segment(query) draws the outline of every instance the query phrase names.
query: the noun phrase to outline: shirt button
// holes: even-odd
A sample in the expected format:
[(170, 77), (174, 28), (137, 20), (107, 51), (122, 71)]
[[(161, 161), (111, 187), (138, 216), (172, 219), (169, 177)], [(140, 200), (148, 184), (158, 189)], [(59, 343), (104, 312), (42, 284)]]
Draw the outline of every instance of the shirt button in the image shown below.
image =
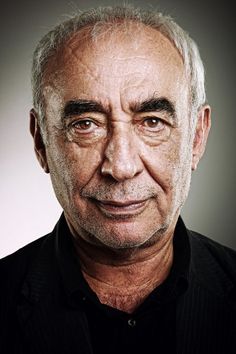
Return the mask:
[(135, 320), (131, 318), (131, 319), (128, 320), (128, 325), (131, 327), (135, 327), (136, 325), (136, 320)]

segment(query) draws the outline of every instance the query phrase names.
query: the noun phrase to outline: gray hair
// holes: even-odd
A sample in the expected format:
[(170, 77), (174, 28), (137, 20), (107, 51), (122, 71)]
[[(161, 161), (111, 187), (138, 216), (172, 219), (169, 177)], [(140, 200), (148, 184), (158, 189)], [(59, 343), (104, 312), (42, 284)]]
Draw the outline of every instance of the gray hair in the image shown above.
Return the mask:
[(189, 79), (189, 84), (191, 99), (190, 114), (195, 114), (199, 108), (205, 104), (206, 98), (204, 80), (204, 67), (196, 44), (182, 28), (174, 22), (172, 18), (156, 11), (148, 11), (130, 6), (125, 6), (115, 7), (100, 7), (77, 13), (55, 27), (42, 38), (35, 49), (33, 57), (32, 76), (33, 105), (39, 116), (39, 123), (43, 131), (45, 117), (45, 113), (43, 95), (42, 91), (43, 87), (43, 80), (46, 67), (51, 58), (55, 57), (59, 49), (61, 49), (68, 39), (82, 29), (89, 27), (91, 36), (96, 36), (97, 28), (101, 27), (105, 25), (112, 30), (115, 25), (121, 22), (133, 22), (143, 24), (157, 30), (170, 40), (172, 44), (176, 47), (182, 57), (186, 72)]

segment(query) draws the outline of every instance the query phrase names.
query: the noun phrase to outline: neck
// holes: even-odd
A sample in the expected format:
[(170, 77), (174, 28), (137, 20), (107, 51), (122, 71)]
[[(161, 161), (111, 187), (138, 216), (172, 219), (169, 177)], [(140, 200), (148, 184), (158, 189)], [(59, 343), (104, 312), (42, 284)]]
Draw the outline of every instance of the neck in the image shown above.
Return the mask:
[(100, 302), (131, 314), (145, 299), (151, 292), (155, 288), (163, 282), (167, 277), (170, 271), (173, 261), (173, 231), (165, 234), (154, 243), (146, 247), (137, 248), (130, 250), (111, 250), (107, 248), (99, 248), (86, 242), (71, 230), (75, 238), (75, 244), (77, 252), (79, 256), (82, 272), (91, 289), (97, 294)]

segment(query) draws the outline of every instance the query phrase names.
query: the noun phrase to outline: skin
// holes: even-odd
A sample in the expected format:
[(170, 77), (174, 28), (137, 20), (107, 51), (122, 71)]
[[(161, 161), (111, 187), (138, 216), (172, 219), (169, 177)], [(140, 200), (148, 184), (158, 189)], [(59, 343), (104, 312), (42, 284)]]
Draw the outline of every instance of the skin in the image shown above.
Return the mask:
[[(173, 261), (173, 234), (180, 211), (189, 191), (191, 171), (195, 169), (204, 151), (210, 126), (210, 107), (205, 105), (198, 111), (196, 129), (191, 125), (189, 86), (181, 56), (166, 37), (155, 30), (141, 25), (134, 30), (131, 23), (129, 30), (125, 33), (121, 30), (108, 34), (101, 35), (97, 41), (81, 41), (79, 34), (74, 35), (56, 58), (49, 63), (44, 80), (44, 97), (46, 108), (46, 128), (47, 144), (43, 142), (36, 111), (31, 111), (31, 133), (34, 139), (36, 155), (45, 172), (50, 173), (55, 193), (64, 211), (67, 222), (74, 237), (83, 273), (91, 288), (95, 291), (102, 302), (127, 312), (133, 312), (155, 287), (162, 283), (168, 275)], [(67, 103), (76, 100), (92, 101), (101, 104), (103, 111), (64, 114)], [(165, 98), (174, 106), (174, 115), (164, 110), (144, 112), (138, 112), (137, 108), (141, 103), (154, 98)]]

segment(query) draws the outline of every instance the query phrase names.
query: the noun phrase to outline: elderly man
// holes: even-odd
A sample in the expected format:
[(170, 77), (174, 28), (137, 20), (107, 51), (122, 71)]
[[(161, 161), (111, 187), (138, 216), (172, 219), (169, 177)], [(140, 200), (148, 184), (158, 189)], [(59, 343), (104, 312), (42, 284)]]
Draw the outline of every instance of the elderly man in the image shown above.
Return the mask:
[(64, 211), (53, 232), (0, 261), (1, 293), (0, 353), (62, 354), (171, 353), (187, 354), (196, 353), (236, 353), (235, 283), (236, 275), (236, 256), (235, 252), (187, 229), (179, 214), (188, 194), (191, 176), (204, 152), (210, 127), (210, 108), (206, 103), (204, 87), (204, 70), (196, 45), (182, 29), (169, 17), (128, 7), (102, 8), (79, 14), (60, 24), (42, 38), (34, 53), (32, 82), (33, 86), (34, 107), (30, 113), (30, 128), (38, 160), (45, 172), (50, 174), (55, 193)]

